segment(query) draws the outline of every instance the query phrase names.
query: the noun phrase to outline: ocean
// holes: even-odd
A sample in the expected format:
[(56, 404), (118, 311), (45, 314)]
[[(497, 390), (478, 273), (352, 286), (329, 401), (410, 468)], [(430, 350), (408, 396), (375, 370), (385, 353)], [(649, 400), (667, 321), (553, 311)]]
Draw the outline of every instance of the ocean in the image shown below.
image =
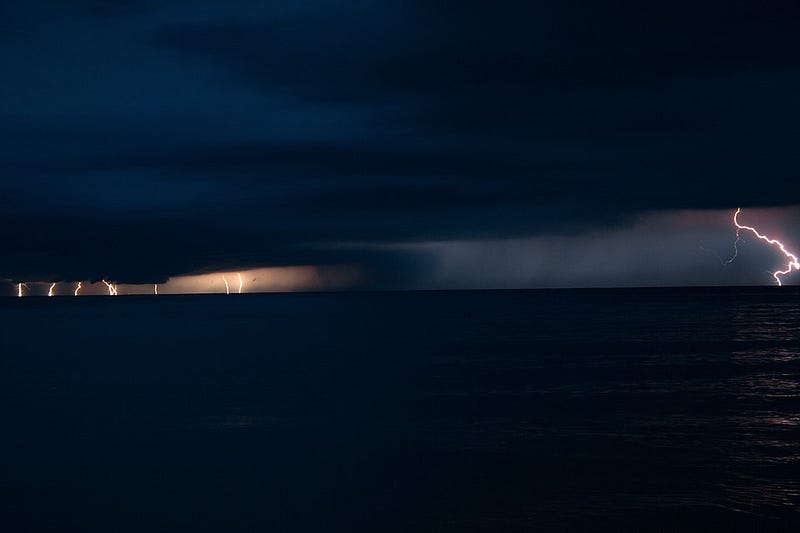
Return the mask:
[(9, 532), (258, 531), (690, 531), (797, 530), (800, 495), (800, 291), (792, 286), (759, 288), (402, 292), (0, 299), (0, 530)]

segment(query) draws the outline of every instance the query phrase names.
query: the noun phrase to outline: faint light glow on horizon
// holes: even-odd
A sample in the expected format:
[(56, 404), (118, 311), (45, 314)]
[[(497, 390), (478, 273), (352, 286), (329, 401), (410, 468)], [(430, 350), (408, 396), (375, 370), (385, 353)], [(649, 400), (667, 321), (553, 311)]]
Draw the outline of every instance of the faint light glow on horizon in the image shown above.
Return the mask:
[[(85, 280), (68, 282), (72, 285), (71, 294), (75, 296), (159, 295), (194, 294), (208, 294), (219, 293), (222, 287), (229, 295), (233, 288), (238, 294), (267, 292), (319, 291), (349, 289), (362, 280), (361, 268), (354, 265), (338, 265), (303, 265), (280, 267), (267, 267), (238, 271), (214, 272), (174, 276), (161, 283), (146, 283), (138, 284), (116, 283), (104, 279), (94, 282)], [(14, 297), (31, 296), (56, 296), (57, 282), (46, 281), (28, 282), (14, 282), (7, 279), (0, 282), (12, 283)], [(239, 286), (231, 286), (231, 279), (235, 276)], [(248, 287), (245, 292), (245, 281)]]
[[(9, 272), (0, 282), (6, 296), (40, 297), (47, 295), (53, 278), (70, 287), (76, 296), (127, 295), (216, 294), (334, 290), (362, 287), (410, 289), (439, 289), (692, 286), (732, 286), (758, 283), (788, 285), (799, 282), (800, 276), (791, 276), (800, 270), (798, 235), (792, 230), (800, 225), (800, 205), (738, 209), (695, 209), (645, 212), (621, 220), (601, 221), (576, 232), (543, 232), (521, 237), (457, 237), (441, 240), (426, 238), (414, 241), (345, 241), (318, 245), (323, 249), (366, 251), (397, 258), (414, 258), (414, 262), (379, 263), (374, 273), (355, 264), (321, 265), (297, 265), (277, 267), (247, 268), (231, 259), (216, 268), (190, 274), (142, 278), (126, 284), (123, 274), (104, 271), (108, 285), (87, 272), (67, 279), (50, 269), (34, 282), (30, 271)], [(67, 289), (55, 285), (53, 295), (68, 294)], [(768, 265), (773, 282), (763, 273)], [(709, 262), (709, 251), (718, 261)], [(29, 280), (21, 286), (17, 282), (20, 278)], [(75, 267), (64, 265), (65, 272)], [(155, 265), (147, 271), (158, 272)]]
[(780, 250), (788, 260), (787, 266), (785, 270), (777, 270), (771, 273), (778, 285), (782, 287), (782, 282), (779, 276), (788, 274), (795, 270), (800, 270), (800, 263), (797, 256), (787, 250), (784, 244), (776, 239), (770, 238), (757, 231), (754, 227), (743, 225), (738, 222), (738, 215), (742, 212), (741, 208), (738, 208), (734, 214), (733, 219), (734, 224), (737, 228), (736, 233), (737, 238), (734, 244), (734, 255), (728, 262), (732, 262), (738, 255), (738, 246), (741, 229), (747, 230), (753, 233), (757, 238), (766, 242)]
[[(307, 265), (280, 267), (267, 267), (238, 271), (214, 272), (173, 277), (159, 286), (159, 294), (196, 294), (219, 293), (221, 287), (228, 295), (233, 288), (238, 294), (266, 292), (280, 292), (347, 289), (358, 283), (362, 277), (360, 268), (352, 265), (327, 265), (323, 266)], [(129, 288), (135, 293), (135, 286), (125, 284), (125, 293), (129, 293)], [(231, 287), (231, 281), (235, 277), (238, 282), (238, 286)], [(245, 292), (245, 278), (247, 282), (247, 289)]]

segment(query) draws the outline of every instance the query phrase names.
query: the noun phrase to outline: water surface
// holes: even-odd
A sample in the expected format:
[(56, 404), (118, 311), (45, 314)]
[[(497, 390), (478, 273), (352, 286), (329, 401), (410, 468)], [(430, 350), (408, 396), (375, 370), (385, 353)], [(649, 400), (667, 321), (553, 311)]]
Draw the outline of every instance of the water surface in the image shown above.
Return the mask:
[(425, 292), (132, 297), (30, 298), (0, 300), (0, 526), (6, 531), (338, 531), (725, 530), (758, 528), (795, 530), (800, 490), (800, 291), (791, 287), (719, 289)]

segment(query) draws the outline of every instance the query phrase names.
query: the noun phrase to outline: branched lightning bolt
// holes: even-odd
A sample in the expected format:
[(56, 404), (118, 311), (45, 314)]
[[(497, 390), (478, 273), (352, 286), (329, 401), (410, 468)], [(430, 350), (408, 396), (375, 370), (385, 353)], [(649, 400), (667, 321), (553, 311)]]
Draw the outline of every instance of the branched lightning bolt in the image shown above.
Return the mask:
[(242, 294), (243, 282), (241, 273), (237, 273), (238, 280), (239, 284), (238, 290), (238, 294)]
[(54, 295), (54, 290), (56, 286), (56, 284), (55, 282), (51, 284), (51, 285), (48, 292), (48, 297), (53, 297)]
[[(738, 245), (741, 240), (740, 230), (743, 228), (739, 228), (737, 223), (736, 238), (733, 244), (734, 252), (732, 256), (727, 260), (723, 262), (723, 267), (733, 262), (737, 258), (738, 254)], [(736, 215), (734, 215), (734, 222), (736, 225)], [(738, 215), (738, 210), (737, 213)]]
[(113, 296), (117, 296), (118, 294), (117, 286), (103, 279), (102, 282), (106, 285), (109, 292), (109, 295)]
[(78, 296), (78, 294), (82, 287), (82, 282), (78, 282), (78, 283), (74, 291), (74, 296)]
[(737, 246), (740, 241), (740, 230), (746, 230), (752, 232), (757, 238), (766, 242), (780, 250), (788, 260), (785, 270), (778, 270), (771, 273), (779, 286), (783, 285), (779, 276), (788, 274), (795, 270), (800, 270), (800, 262), (797, 256), (787, 250), (784, 244), (777, 240), (773, 239), (761, 234), (754, 227), (743, 225), (738, 222), (738, 216), (741, 212), (741, 208), (737, 208), (733, 218), (733, 222), (737, 229), (736, 233), (737, 237), (734, 246), (734, 255), (727, 262), (728, 264), (734, 260), (738, 254), (738, 248)]
[(225, 285), (226, 293), (228, 296), (230, 293), (230, 287), (228, 282), (224, 274), (222, 276), (223, 281)]

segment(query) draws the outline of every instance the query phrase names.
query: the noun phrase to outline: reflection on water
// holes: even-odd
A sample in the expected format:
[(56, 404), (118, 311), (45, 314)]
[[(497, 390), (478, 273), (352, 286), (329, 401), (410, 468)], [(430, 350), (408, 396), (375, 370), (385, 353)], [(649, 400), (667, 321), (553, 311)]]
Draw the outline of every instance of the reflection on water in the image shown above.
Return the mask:
[[(725, 450), (727, 461), (721, 473), (720, 487), (724, 490), (720, 504), (740, 512), (766, 517), (782, 514), (781, 508), (792, 512), (800, 500), (800, 480), (796, 476), (796, 468), (800, 460), (800, 406), (797, 401), (800, 396), (800, 378), (798, 362), (800, 358), (800, 306), (793, 303), (760, 302), (741, 303), (732, 308), (733, 346), (731, 360), (742, 369), (729, 379), (730, 392), (736, 396), (730, 398), (729, 419), (734, 430), (730, 438), (720, 442), (721, 450)], [(721, 382), (719, 394), (724, 394), (728, 386)]]

